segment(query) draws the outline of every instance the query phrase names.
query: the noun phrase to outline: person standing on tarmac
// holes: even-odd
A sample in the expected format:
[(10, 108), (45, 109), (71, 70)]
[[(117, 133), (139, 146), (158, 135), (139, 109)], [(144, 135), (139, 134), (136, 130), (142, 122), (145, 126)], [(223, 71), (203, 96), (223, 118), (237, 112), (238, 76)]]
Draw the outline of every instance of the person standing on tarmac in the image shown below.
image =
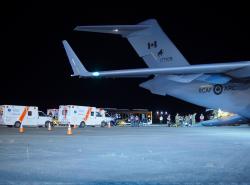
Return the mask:
[(200, 122), (204, 121), (204, 115), (202, 113), (200, 116)]
[(132, 113), (130, 116), (130, 122), (132, 127), (136, 126), (135, 125), (135, 121), (134, 116)]
[(189, 125), (188, 126), (189, 122), (189, 115), (185, 115), (184, 118), (184, 126), (188, 127)]
[(170, 127), (171, 121), (171, 116), (172, 115), (168, 114), (167, 121), (167, 127)]
[(163, 116), (161, 115), (159, 119), (160, 120), (160, 124), (162, 124), (163, 120)]
[(179, 118), (179, 114), (177, 113), (175, 117), (175, 124), (177, 128), (179, 125), (179, 120), (180, 122)]
[(188, 126), (192, 126), (192, 116), (193, 115), (189, 114), (189, 121)]
[(135, 126), (139, 127), (139, 116), (137, 114), (135, 117), (135, 123), (136, 125)]
[(195, 116), (196, 118), (196, 113), (195, 113), (193, 114), (192, 115), (192, 126), (194, 126), (196, 122)]

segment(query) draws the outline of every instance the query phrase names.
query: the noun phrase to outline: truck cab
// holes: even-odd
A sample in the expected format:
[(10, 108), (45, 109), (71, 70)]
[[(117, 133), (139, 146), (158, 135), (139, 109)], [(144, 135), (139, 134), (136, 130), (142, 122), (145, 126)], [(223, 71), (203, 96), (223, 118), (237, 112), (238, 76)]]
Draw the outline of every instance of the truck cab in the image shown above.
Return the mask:
[(49, 125), (49, 123), (52, 123), (52, 118), (44, 113), (43, 111), (38, 111), (38, 120), (37, 118), (38, 125), (42, 126), (43, 125), (47, 128)]

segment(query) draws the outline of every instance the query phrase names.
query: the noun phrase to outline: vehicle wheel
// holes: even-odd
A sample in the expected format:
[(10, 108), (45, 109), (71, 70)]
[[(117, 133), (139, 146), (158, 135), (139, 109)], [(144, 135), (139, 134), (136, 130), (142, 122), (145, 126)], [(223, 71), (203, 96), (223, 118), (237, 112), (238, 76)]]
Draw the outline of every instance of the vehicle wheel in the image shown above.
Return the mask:
[(45, 123), (45, 127), (48, 128), (50, 121), (46, 121)]
[(21, 126), (21, 122), (20, 121), (16, 121), (14, 125), (15, 128), (19, 128)]
[(101, 122), (101, 127), (104, 127), (108, 124), (104, 121)]
[(115, 126), (115, 122), (114, 121), (110, 121), (110, 124), (111, 126)]
[(12, 125), (7, 125), (7, 127), (12, 127)]
[(84, 121), (82, 121), (79, 126), (80, 128), (84, 128), (86, 125)]

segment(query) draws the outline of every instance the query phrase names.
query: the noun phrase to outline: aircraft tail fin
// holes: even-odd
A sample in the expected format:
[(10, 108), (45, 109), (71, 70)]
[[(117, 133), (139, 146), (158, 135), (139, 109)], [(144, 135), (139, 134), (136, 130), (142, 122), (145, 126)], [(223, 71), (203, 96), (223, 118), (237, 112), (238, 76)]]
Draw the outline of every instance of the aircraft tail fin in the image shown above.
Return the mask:
[(104, 33), (119, 34), (128, 39), (128, 40), (140, 57), (142, 57), (146, 64), (151, 68), (174, 67), (185, 66), (190, 65), (185, 58), (162, 30), (158, 23), (155, 19), (150, 19), (135, 25), (116, 25), (94, 26), (77, 26), (74, 30), (80, 31), (97, 32)]
[(71, 65), (72, 69), (74, 73), (74, 74), (70, 76), (91, 76), (91, 73), (87, 71), (85, 67), (84, 67), (79, 59), (75, 53), (66, 40), (64, 40), (63, 43), (65, 50), (67, 54), (67, 56)]

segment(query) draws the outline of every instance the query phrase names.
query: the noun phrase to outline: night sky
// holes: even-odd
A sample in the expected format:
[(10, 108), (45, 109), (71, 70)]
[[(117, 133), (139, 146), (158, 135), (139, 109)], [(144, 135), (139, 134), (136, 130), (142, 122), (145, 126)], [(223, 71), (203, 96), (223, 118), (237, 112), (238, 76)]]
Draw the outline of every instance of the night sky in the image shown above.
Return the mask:
[(67, 40), (88, 70), (92, 71), (103, 70), (124, 69), (146, 67), (145, 63), (138, 56), (126, 39), (119, 36), (72, 31), (78, 25), (125, 24), (135, 24), (150, 18), (155, 18), (173, 42), (191, 64), (223, 62), (229, 62), (241, 60), (250, 60), (250, 13), (245, 4), (231, 4), (211, 5), (203, 4), (177, 6), (172, 4), (165, 7), (155, 0), (151, 5), (123, 7), (124, 0), (113, 7), (98, 4), (89, 6), (82, 4), (67, 3), (49, 4), (34, 3), (28, 4), (11, 4), (1, 7), (6, 10), (1, 12), (1, 67), (0, 104), (29, 105), (39, 106), (43, 111), (47, 108), (55, 108), (62, 104), (87, 105), (102, 107), (131, 108), (146, 108), (156, 110), (167, 110), (172, 113), (179, 112), (199, 112), (205, 109), (169, 96), (164, 97), (153, 94), (137, 85), (148, 79), (87, 79), (71, 77), (72, 71), (61, 41)]

